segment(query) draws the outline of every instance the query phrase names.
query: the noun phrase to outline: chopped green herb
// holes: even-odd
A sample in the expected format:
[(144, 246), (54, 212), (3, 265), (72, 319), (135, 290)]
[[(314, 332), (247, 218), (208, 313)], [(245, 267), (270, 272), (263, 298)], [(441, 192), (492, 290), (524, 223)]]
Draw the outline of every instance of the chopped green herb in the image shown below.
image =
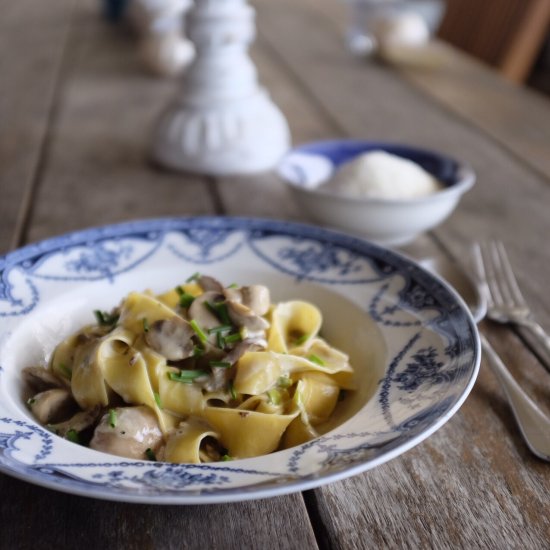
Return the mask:
[(307, 358), (308, 360), (321, 366), (325, 366), (325, 363), (321, 358), (314, 354), (310, 354)]
[(72, 372), (65, 364), (61, 363), (58, 366), (58, 370), (62, 373), (64, 377), (69, 379), (70, 381), (72, 377)]
[(157, 461), (156, 456), (155, 454), (151, 448), (147, 448), (145, 452), (145, 454), (148, 460), (153, 461)]
[(209, 335), (210, 334), (222, 332), (227, 332), (232, 330), (234, 326), (230, 325), (219, 325), (221, 326), (214, 327), (208, 330)]
[(225, 302), (215, 303), (205, 302), (204, 304), (207, 309), (212, 313), (225, 325), (230, 325), (231, 321), (229, 315), (227, 305)]
[(209, 361), (209, 365), (212, 367), (229, 368), (233, 365), (229, 362), (223, 361), (210, 360), (212, 361)]
[(268, 398), (270, 403), (275, 405), (279, 405), (281, 402), (281, 395), (279, 391), (275, 389), (272, 389), (267, 391)]
[(222, 332), (217, 332), (216, 335), (216, 343), (218, 347), (219, 348), (223, 350), (225, 347), (225, 340)]
[(154, 393), (154, 398), (156, 403), (159, 408), (163, 408), (162, 407), (160, 396), (158, 393)]
[(143, 328), (144, 332), (148, 332), (149, 330), (149, 323), (147, 318), (143, 318)]
[(195, 281), (199, 278), (200, 278), (201, 274), (199, 272), (195, 272), (194, 274), (189, 277), (186, 281), (186, 283), (189, 283)]
[(177, 292), (179, 296), (181, 296), (186, 293), (185, 292), (184, 289), (180, 286), (179, 285), (175, 287), (175, 291)]
[(191, 319), (190, 324), (196, 334), (199, 338), (199, 339), (202, 343), (206, 343), (207, 341), (207, 337), (203, 330), (200, 328), (196, 321), (197, 320)]
[(203, 348), (199, 346), (194, 346), (193, 353), (192, 357), (201, 357), (205, 352), (204, 348)]
[(227, 288), (232, 289), (239, 288), (238, 284), (236, 283), (231, 283), (231, 284), (227, 286)]
[(233, 343), (238, 342), (242, 340), (241, 334), (237, 333), (234, 333), (223, 337), (226, 344), (229, 343)]
[(229, 389), (232, 399), (237, 399), (237, 393), (235, 389), (232, 381), (230, 381), (229, 384)]
[(195, 379), (205, 375), (205, 371), (199, 370), (182, 370), (177, 373), (175, 372), (169, 372), (168, 377), (170, 380), (185, 383), (192, 383)]
[(116, 412), (114, 409), (110, 409), (109, 412), (109, 423), (110, 427), (115, 428), (117, 419)]
[(113, 314), (106, 312), (98, 310), (94, 310), (94, 314), (96, 318), (99, 325), (104, 326), (115, 326), (119, 319), (119, 314)]
[(306, 333), (296, 339), (294, 342), (295, 345), (300, 345), (304, 343), (308, 340), (309, 336), (307, 333)]
[(29, 398), (26, 403), (30, 407), (35, 403), (36, 399), (34, 398)]
[(292, 382), (289, 376), (288, 375), (284, 375), (284, 376), (279, 377), (277, 381), (277, 385), (282, 388), (287, 388), (291, 386)]
[(74, 429), (71, 429), (67, 431), (66, 435), (66, 439), (74, 443), (79, 443), (79, 436), (78, 432)]
[(233, 459), (230, 455), (226, 454), (222, 456), (222, 461), (232, 461)]
[(192, 295), (184, 292), (184, 293), (180, 295), (179, 303), (181, 307), (185, 308), (189, 308), (195, 299), (196, 298)]

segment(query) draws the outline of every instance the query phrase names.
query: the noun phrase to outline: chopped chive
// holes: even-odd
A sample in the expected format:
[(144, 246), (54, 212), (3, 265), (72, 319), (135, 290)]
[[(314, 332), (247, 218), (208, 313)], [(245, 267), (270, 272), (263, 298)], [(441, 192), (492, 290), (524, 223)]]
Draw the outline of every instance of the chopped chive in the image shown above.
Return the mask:
[(30, 407), (35, 403), (36, 399), (33, 397), (31, 398), (29, 398), (26, 403), (28, 404), (26, 405)]
[(278, 378), (277, 385), (282, 388), (287, 388), (291, 386), (292, 382), (289, 376), (285, 375)]
[(116, 417), (116, 412), (114, 409), (110, 409), (109, 412), (109, 424), (111, 428), (114, 428), (116, 426), (117, 416)]
[(94, 314), (96, 318), (99, 325), (104, 326), (113, 326), (118, 322), (119, 318), (119, 314), (111, 314), (107, 312), (98, 310), (94, 310)]
[(201, 357), (205, 352), (204, 348), (203, 348), (199, 346), (194, 346), (192, 357)]
[(224, 337), (225, 343), (234, 343), (242, 340), (242, 338), (240, 334), (239, 333), (236, 333), (225, 336)]
[(199, 272), (195, 272), (194, 274), (189, 277), (186, 281), (186, 283), (190, 283), (197, 280), (200, 276), (201, 276)]
[(272, 389), (267, 391), (268, 398), (270, 403), (275, 405), (279, 405), (281, 402), (281, 395), (279, 391), (275, 389)]
[(196, 298), (192, 295), (184, 292), (184, 293), (180, 295), (179, 303), (181, 307), (185, 308), (189, 308), (195, 299)]
[(233, 459), (230, 455), (226, 454), (222, 456), (222, 461), (232, 461)]
[(218, 347), (219, 348), (223, 350), (225, 347), (225, 340), (222, 332), (217, 332), (216, 335), (216, 343)]
[(208, 332), (210, 334), (214, 333), (231, 331), (234, 327), (231, 325), (219, 325), (219, 326), (209, 329)]
[(229, 389), (231, 396), (233, 399), (237, 399), (237, 393), (235, 389), (232, 381), (230, 381), (229, 384)]
[(144, 332), (148, 332), (149, 330), (149, 323), (147, 318), (143, 318), (142, 323), (143, 321), (143, 328)]
[(155, 454), (151, 448), (147, 448), (145, 452), (145, 454), (148, 460), (153, 461), (157, 461), (156, 456)]
[(180, 286), (179, 285), (175, 287), (175, 291), (177, 292), (179, 296), (181, 296), (186, 293), (185, 292), (184, 289)]
[(66, 439), (74, 443), (79, 443), (79, 436), (78, 432), (75, 429), (71, 429), (67, 431), (66, 435)]
[(226, 303), (222, 302), (215, 304), (208, 302), (203, 303), (207, 309), (212, 313), (225, 325), (230, 325), (231, 323)]
[(156, 403), (159, 408), (163, 408), (162, 407), (160, 396), (158, 393), (154, 393), (154, 398)]
[(231, 284), (227, 286), (227, 288), (232, 289), (239, 288), (238, 284), (236, 283), (231, 283)]
[(318, 356), (314, 354), (310, 354), (307, 358), (308, 360), (321, 366), (325, 366), (325, 362)]
[(225, 361), (220, 361), (212, 360), (208, 362), (211, 367), (227, 368), (229, 368), (233, 365), (229, 362)]
[(191, 319), (190, 324), (196, 334), (199, 338), (202, 343), (206, 343), (207, 341), (207, 337), (203, 330), (200, 328), (196, 321), (197, 320)]
[(58, 370), (67, 378), (70, 380), (72, 379), (72, 372), (65, 364), (61, 363), (58, 366)]
[(307, 333), (305, 334), (304, 334), (295, 340), (294, 343), (296, 345), (300, 345), (304, 343), (308, 340), (309, 336)]
[(175, 372), (169, 372), (168, 377), (170, 380), (185, 383), (192, 383), (195, 379), (205, 375), (205, 371), (199, 370), (182, 370), (177, 373)]

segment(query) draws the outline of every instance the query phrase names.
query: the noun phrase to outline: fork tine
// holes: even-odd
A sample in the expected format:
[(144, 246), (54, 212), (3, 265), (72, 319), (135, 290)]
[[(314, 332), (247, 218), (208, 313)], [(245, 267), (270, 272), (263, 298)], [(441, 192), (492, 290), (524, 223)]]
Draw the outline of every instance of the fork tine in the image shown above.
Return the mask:
[(487, 274), (485, 269), (481, 247), (480, 243), (475, 242), (472, 248), (473, 265), (480, 290), (487, 301), (487, 306), (490, 307), (494, 304), (488, 282)]
[(506, 280), (503, 279), (504, 268), (497, 241), (489, 241), (486, 245), (489, 262), (488, 270), (491, 274), (489, 285), (495, 296), (495, 302), (502, 304), (510, 305), (512, 302), (512, 297)]
[(495, 246), (498, 252), (500, 263), (502, 267), (501, 274), (505, 277), (512, 301), (522, 305), (526, 303), (518, 284), (512, 266), (510, 262), (504, 245), (501, 241), (495, 242)]
[(504, 299), (501, 290), (498, 278), (498, 267), (495, 265), (498, 261), (493, 252), (493, 249), (489, 243), (485, 242), (480, 245), (480, 250), (481, 264), (484, 271), (489, 296), (493, 305), (496, 304), (503, 303)]

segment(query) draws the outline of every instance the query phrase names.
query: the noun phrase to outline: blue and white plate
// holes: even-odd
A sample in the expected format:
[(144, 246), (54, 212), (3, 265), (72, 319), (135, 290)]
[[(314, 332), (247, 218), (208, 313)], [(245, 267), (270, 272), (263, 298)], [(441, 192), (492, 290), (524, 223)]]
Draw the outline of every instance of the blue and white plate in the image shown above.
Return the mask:
[[(140, 221), (77, 232), (22, 248), (0, 259), (0, 470), (23, 480), (70, 493), (112, 500), (165, 504), (215, 503), (268, 497), (314, 488), (370, 469), (410, 449), (443, 425), (460, 407), (474, 384), (481, 359), (476, 325), (460, 298), (443, 282), (396, 253), (349, 236), (313, 227), (280, 221), (230, 218), (190, 218)], [(302, 445), (265, 456), (229, 462), (194, 465), (133, 461), (84, 448), (52, 434), (35, 421), (25, 405), (28, 396), (20, 372), (27, 365), (46, 364), (55, 344), (78, 327), (93, 321), (93, 309), (109, 309), (131, 290), (150, 289), (157, 292), (172, 288), (197, 271), (215, 276), (225, 283), (261, 283), (270, 286), (275, 301), (300, 297), (319, 305), (324, 317), (323, 334), (329, 342), (349, 353), (360, 387), (341, 402), (333, 425), (319, 438)]]

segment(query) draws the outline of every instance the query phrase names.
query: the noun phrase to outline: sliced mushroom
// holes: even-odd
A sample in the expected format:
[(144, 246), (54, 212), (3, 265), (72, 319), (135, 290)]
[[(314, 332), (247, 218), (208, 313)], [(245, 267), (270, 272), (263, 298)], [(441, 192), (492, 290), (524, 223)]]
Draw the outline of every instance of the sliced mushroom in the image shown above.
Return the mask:
[(206, 292), (213, 291), (219, 294), (223, 293), (224, 289), (223, 285), (213, 277), (202, 275), (197, 280), (197, 284)]
[(258, 315), (248, 307), (241, 303), (233, 301), (227, 301), (229, 317), (233, 323), (239, 327), (244, 327), (251, 331), (259, 331), (267, 329), (269, 327), (269, 323), (262, 317)]
[(40, 392), (54, 388), (65, 388), (69, 386), (70, 382), (62, 379), (46, 368), (38, 366), (31, 366), (23, 369), (22, 374), (25, 381), (33, 390)]
[(240, 303), (252, 310), (257, 315), (265, 315), (269, 310), (271, 303), (269, 290), (266, 286), (260, 285), (252, 285), (235, 289), (231, 288), (225, 289), (224, 293), (228, 301), (231, 301)]
[(151, 324), (148, 331), (145, 334), (145, 340), (150, 347), (169, 360), (177, 361), (189, 357), (193, 354), (194, 346), (192, 339), (195, 333), (189, 323), (178, 317), (174, 317), (164, 320), (159, 320)]
[(73, 413), (77, 407), (76, 403), (70, 392), (66, 389), (60, 388), (54, 388), (38, 393), (28, 401), (30, 410), (38, 421), (43, 424), (49, 424), (53, 422), (59, 422)]
[(205, 390), (209, 392), (216, 392), (227, 388), (228, 384), (232, 377), (232, 373), (233, 369), (229, 368), (221, 367), (212, 367), (212, 371), (210, 376), (200, 386)]
[(224, 360), (232, 365), (236, 363), (246, 352), (251, 351), (256, 351), (267, 348), (267, 341), (263, 338), (247, 338), (236, 345), (224, 358)]
[(112, 413), (105, 414), (96, 428), (89, 446), (96, 450), (133, 459), (146, 459), (146, 450), (151, 449), (154, 453), (162, 442), (162, 433), (158, 424), (157, 417), (151, 409), (145, 406), (121, 407), (113, 409)]
[[(195, 321), (201, 329), (208, 333), (208, 330), (219, 326), (221, 323), (220, 319), (211, 311), (207, 304), (214, 304), (224, 300), (223, 296), (217, 292), (213, 291), (208, 291), (196, 298), (191, 305), (188, 312), (189, 318)], [(207, 334), (208, 340), (210, 343), (215, 345), (216, 341), (216, 334)]]
[(48, 425), (48, 427), (58, 435), (65, 437), (69, 431), (73, 430), (78, 433), (92, 426), (97, 420), (101, 411), (101, 406), (96, 406), (90, 409), (76, 413), (73, 417), (63, 422)]

